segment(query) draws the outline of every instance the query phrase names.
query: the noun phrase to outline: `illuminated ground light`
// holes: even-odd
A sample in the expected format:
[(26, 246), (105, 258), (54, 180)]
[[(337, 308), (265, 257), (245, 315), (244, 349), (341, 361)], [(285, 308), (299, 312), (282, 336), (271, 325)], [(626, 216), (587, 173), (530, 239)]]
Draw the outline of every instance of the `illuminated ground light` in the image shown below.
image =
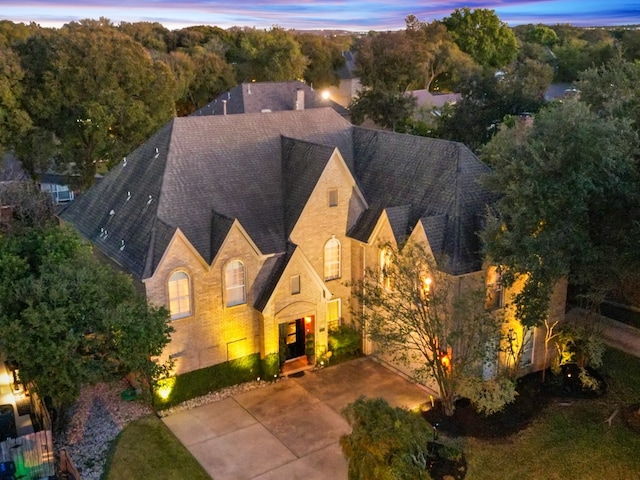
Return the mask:
[(158, 386), (156, 390), (157, 395), (163, 400), (167, 400), (169, 397), (175, 385), (176, 380), (175, 377), (170, 377), (172, 378), (163, 379), (158, 382)]

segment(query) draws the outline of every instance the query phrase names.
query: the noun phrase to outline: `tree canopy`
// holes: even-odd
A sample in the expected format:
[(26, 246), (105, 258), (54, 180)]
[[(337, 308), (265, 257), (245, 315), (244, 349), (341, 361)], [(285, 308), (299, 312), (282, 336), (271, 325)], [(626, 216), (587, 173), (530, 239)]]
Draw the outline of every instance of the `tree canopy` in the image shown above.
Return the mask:
[(545, 319), (551, 291), (557, 281), (568, 276), (570, 282), (583, 288), (596, 306), (620, 279), (623, 272), (637, 268), (640, 260), (637, 240), (640, 236), (640, 195), (637, 134), (626, 120), (599, 117), (582, 102), (574, 99), (546, 107), (536, 116), (531, 127), (523, 122), (501, 130), (482, 151), (482, 158), (495, 168), (489, 182), (502, 196), (483, 236), (489, 258), (501, 267), (505, 285), (510, 285), (521, 275), (525, 285), (515, 300), (517, 318), (526, 326), (540, 325)]
[(92, 184), (98, 162), (114, 163), (139, 145), (174, 115), (175, 84), (169, 68), (163, 63), (154, 61), (140, 44), (103, 22), (70, 23), (61, 29), (34, 36), (18, 48), (24, 64), (31, 66), (26, 77), (25, 103), (33, 121), (37, 126), (54, 133), (59, 141), (58, 160), (66, 165), (74, 165), (84, 187)]
[[(81, 242), (76, 233), (52, 223), (49, 217), (32, 215), (37, 209), (22, 205), (15, 214), (22, 220), (22, 227), (0, 237), (0, 344), (9, 361), (19, 369), (21, 380), (26, 384), (33, 381), (40, 396), (50, 396), (56, 406), (63, 407), (74, 401), (82, 385), (118, 378), (134, 371), (151, 385), (163, 368), (152, 360), (168, 343), (171, 330), (168, 313), (164, 307), (159, 308), (148, 304), (144, 295), (137, 291), (129, 278), (97, 260), (88, 245)], [(33, 213), (25, 216), (25, 208)], [(38, 195), (34, 192), (28, 198)]]
[(515, 35), (506, 23), (502, 22), (493, 10), (485, 9), (478, 9), (472, 10), (467, 7), (456, 9), (449, 17), (445, 17), (442, 21), (462, 51), (470, 55), (479, 64), (486, 67), (500, 68), (508, 64), (516, 58), (518, 47)]

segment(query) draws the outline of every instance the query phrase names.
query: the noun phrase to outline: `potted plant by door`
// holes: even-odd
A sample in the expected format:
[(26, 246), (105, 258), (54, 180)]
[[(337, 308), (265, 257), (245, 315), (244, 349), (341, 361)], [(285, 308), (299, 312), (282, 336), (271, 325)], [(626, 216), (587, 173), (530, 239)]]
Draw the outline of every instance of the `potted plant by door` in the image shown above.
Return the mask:
[(313, 333), (307, 333), (305, 339), (305, 353), (307, 357), (307, 361), (309, 365), (313, 365), (315, 362), (315, 342)]

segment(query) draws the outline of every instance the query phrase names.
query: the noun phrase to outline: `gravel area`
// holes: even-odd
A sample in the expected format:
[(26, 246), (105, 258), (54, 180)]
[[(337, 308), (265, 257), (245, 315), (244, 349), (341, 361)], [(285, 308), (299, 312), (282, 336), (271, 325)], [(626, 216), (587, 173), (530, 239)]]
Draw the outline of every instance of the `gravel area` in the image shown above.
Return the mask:
[[(70, 420), (64, 433), (54, 440), (56, 451), (64, 447), (73, 461), (83, 480), (100, 480), (105, 466), (107, 452), (112, 442), (118, 434), (129, 422), (153, 413), (150, 406), (139, 401), (126, 401), (121, 399), (120, 393), (129, 387), (125, 381), (106, 384), (100, 384), (83, 389), (78, 400), (69, 413)], [(174, 407), (157, 412), (157, 416), (164, 417), (173, 413), (214, 402), (238, 394), (268, 385), (273, 382), (253, 381), (226, 388), (185, 402)]]

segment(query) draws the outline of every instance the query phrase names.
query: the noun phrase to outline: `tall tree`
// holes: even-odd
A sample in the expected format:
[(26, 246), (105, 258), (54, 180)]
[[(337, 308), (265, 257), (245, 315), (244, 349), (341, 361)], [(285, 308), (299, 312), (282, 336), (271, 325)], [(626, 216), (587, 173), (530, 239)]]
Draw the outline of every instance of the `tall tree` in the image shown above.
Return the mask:
[(407, 121), (412, 115), (416, 107), (416, 97), (398, 92), (391, 92), (383, 90), (374, 89), (370, 89), (358, 93), (357, 97), (353, 101), (350, 106), (351, 118), (352, 122), (357, 125), (362, 124), (367, 118), (379, 126), (394, 131), (403, 131)]
[(360, 40), (356, 48), (356, 72), (363, 86), (374, 90), (397, 93), (404, 93), (415, 85), (420, 77), (414, 51), (414, 46), (404, 31), (393, 31), (389, 32), (372, 32)]
[(640, 190), (638, 164), (638, 137), (627, 121), (614, 118), (600, 118), (576, 99), (547, 107), (536, 116), (532, 126), (520, 123), (512, 128), (503, 128), (483, 150), (482, 158), (494, 167), (494, 173), (489, 179), (490, 185), (502, 195), (483, 235), (486, 252), (493, 262), (502, 266), (503, 283), (509, 287), (518, 277), (524, 280), (522, 291), (515, 296), (516, 317), (526, 326), (541, 325), (545, 320), (551, 291), (558, 280), (567, 277), (573, 284), (581, 286), (596, 306), (619, 280), (623, 272), (638, 268), (640, 258), (637, 240), (640, 236)]
[(507, 65), (516, 58), (518, 47), (515, 35), (506, 23), (502, 22), (493, 10), (485, 9), (478, 9), (472, 10), (467, 7), (455, 10), (449, 17), (444, 17), (443, 22), (462, 51), (469, 54), (479, 64), (486, 67), (500, 68)]
[(238, 81), (250, 80), (255, 81), (288, 81), (302, 78), (309, 62), (307, 58), (302, 52), (299, 44), (295, 39), (292, 34), (278, 27), (274, 27), (267, 31), (255, 29), (245, 29), (237, 32), (238, 36), (238, 51), (230, 52), (236, 63)]
[(339, 85), (339, 78), (337, 72), (340, 67), (344, 65), (345, 60), (340, 49), (340, 45), (330, 37), (316, 34), (310, 34), (307, 33), (296, 36), (297, 40), (300, 44), (302, 53), (309, 59), (309, 63), (305, 71), (304, 76), (305, 81), (317, 88), (324, 88)]
[(580, 91), (580, 98), (594, 110), (602, 115), (629, 119), (632, 123), (634, 128), (640, 132), (640, 63), (624, 60), (623, 52), (619, 51), (615, 57), (605, 64), (598, 67), (593, 67), (581, 73), (578, 84)]
[(472, 70), (475, 66), (473, 59), (459, 48), (442, 22), (434, 21), (430, 23), (419, 22), (415, 16), (411, 15), (406, 18), (406, 34), (413, 47), (411, 57), (407, 61), (416, 63), (419, 76), (414, 79), (415, 87), (430, 90), (433, 82), (439, 77), (447, 75), (446, 83), (450, 86), (454, 86), (460, 77)]
[(553, 72), (550, 66), (532, 60), (512, 64), (501, 76), (494, 75), (491, 71), (475, 72), (460, 84), (461, 100), (442, 115), (439, 119), (435, 134), (440, 137), (464, 143), (476, 152), (491, 139), (506, 116), (516, 116), (537, 112), (544, 103), (544, 93), (551, 81)]
[(451, 415), (454, 411), (454, 403), (460, 386), (467, 378), (477, 376), (484, 359), (496, 358), (497, 352), (488, 352), (488, 345), (496, 345), (500, 334), (498, 320), (484, 309), (484, 289), (478, 290), (470, 286), (467, 291), (455, 292), (448, 276), (437, 269), (435, 261), (422, 245), (410, 241), (400, 250), (387, 244), (380, 246), (387, 256), (384, 268), (367, 270), (364, 280), (354, 287), (355, 297), (364, 308), (357, 311), (364, 332), (373, 340), (382, 353), (412, 369), (413, 376), (422, 383), (434, 378), (438, 388), (442, 405), (446, 414)]
[(19, 370), (23, 383), (33, 382), (40, 396), (51, 396), (56, 407), (65, 407), (75, 400), (82, 385), (121, 377), (131, 372), (139, 373), (151, 385), (163, 368), (151, 359), (159, 355), (169, 340), (171, 329), (167, 310), (149, 305), (144, 296), (135, 289), (130, 279), (106, 265), (101, 264), (75, 233), (46, 221), (19, 229), (0, 237), (0, 336), (2, 349)]
[(32, 125), (31, 118), (22, 106), (23, 88), (22, 84), (24, 73), (17, 55), (12, 49), (0, 47), (0, 158), (7, 151), (13, 149), (17, 141), (31, 129)]
[(79, 176), (81, 185), (86, 186), (92, 184), (98, 162), (114, 163), (142, 143), (146, 138), (174, 115), (175, 85), (170, 70), (165, 64), (153, 60), (141, 45), (109, 24), (106, 19), (67, 24), (61, 29), (31, 37), (19, 50), (23, 65), (30, 65), (25, 80), (25, 105), (36, 126), (54, 133), (60, 142), (58, 160), (66, 166), (72, 165)]

